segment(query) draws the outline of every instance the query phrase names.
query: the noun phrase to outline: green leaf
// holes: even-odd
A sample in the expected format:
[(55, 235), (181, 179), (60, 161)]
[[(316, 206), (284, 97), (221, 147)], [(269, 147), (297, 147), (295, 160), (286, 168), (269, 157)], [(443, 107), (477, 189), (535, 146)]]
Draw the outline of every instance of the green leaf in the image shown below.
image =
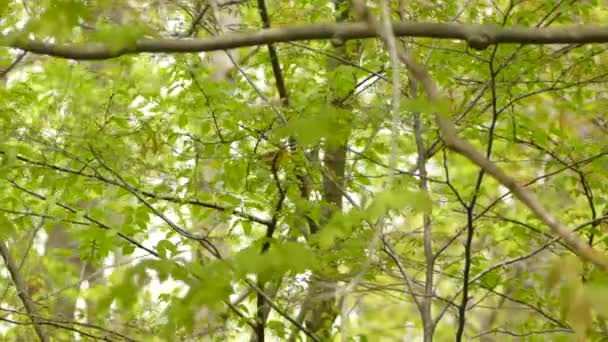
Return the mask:
[(181, 128), (185, 128), (188, 124), (189, 120), (188, 115), (184, 113), (185, 114), (180, 114), (178, 117), (178, 126)]
[(355, 74), (352, 67), (347, 65), (340, 65), (332, 71), (329, 75), (329, 79), (328, 81), (334, 90), (335, 94), (337, 98), (345, 98), (348, 94), (354, 90), (356, 82)]
[(390, 210), (400, 210), (409, 207), (418, 212), (428, 212), (431, 207), (431, 203), (426, 193), (419, 191), (413, 191), (403, 188), (396, 188), (396, 189), (384, 191), (378, 194), (374, 199), (368, 210), (372, 219), (380, 217), (386, 212)]
[[(174, 244), (168, 240), (165, 239), (158, 242), (156, 249), (162, 259), (166, 259), (173, 255), (176, 251), (176, 248)], [(168, 256), (167, 252), (171, 253)]]
[(16, 233), (16, 228), (13, 222), (7, 218), (4, 214), (0, 213), (0, 237), (4, 242), (8, 239), (13, 237)]
[(7, 146), (3, 147), (5, 153), (2, 155), (4, 156), (2, 165), (6, 167), (10, 167), (14, 165), (17, 159), (17, 153), (16, 148), (15, 148), (11, 146)]

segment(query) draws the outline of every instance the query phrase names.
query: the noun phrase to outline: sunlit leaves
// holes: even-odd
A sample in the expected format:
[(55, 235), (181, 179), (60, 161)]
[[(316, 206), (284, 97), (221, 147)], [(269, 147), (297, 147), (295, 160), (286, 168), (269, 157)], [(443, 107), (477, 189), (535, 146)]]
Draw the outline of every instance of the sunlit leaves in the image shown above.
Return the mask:
[(283, 243), (271, 243), (270, 247), (266, 253), (260, 253), (260, 248), (257, 246), (245, 249), (235, 255), (232, 262), (237, 272), (243, 276), (250, 274), (255, 274), (264, 279), (268, 279), (279, 276), (287, 272), (294, 274), (304, 271), (314, 266), (316, 261), (316, 257), (312, 250), (302, 244), (293, 242), (287, 242)]
[(560, 309), (562, 317), (571, 323), (579, 341), (584, 341), (589, 335), (592, 328), (594, 311), (605, 316), (605, 310), (602, 306), (605, 302), (607, 278), (604, 274), (598, 273), (592, 277), (591, 282), (584, 282), (580, 276), (582, 269), (580, 261), (572, 256), (555, 260), (551, 266), (547, 278), (547, 283), (549, 287), (555, 287), (560, 282), (559, 286), (557, 286), (560, 298)]
[(336, 145), (346, 137), (348, 133), (350, 125), (350, 112), (333, 105), (317, 99), (310, 99), (302, 109), (303, 115), (290, 121), (288, 125), (279, 129), (277, 133), (282, 137), (286, 137), (290, 135), (297, 137), (298, 141), (305, 146), (312, 145), (324, 141), (330, 145)]
[(52, 0), (43, 2), (46, 6), (42, 11), (39, 17), (30, 20), (26, 26), (26, 31), (33, 33), (40, 34), (44, 37), (50, 36), (63, 40), (71, 34), (73, 28), (83, 19), (89, 16), (89, 9), (83, 1), (79, 0)]
[[(159, 256), (163, 259), (171, 258), (173, 255), (177, 253), (177, 249), (176, 246), (170, 241), (165, 239), (158, 242), (156, 249), (159, 254)], [(166, 280), (166, 275), (165, 277), (160, 279), (162, 281)]]
[(4, 214), (0, 214), (0, 238), (5, 241), (12, 236), (14, 236), (15, 232), (16, 232), (16, 228), (11, 220), (8, 219)]
[(383, 192), (377, 195), (374, 199), (368, 210), (371, 220), (379, 218), (388, 210), (399, 210), (410, 207), (415, 212), (428, 212), (431, 207), (431, 202), (427, 195), (423, 192), (409, 190), (405, 188), (397, 188)]
[[(541, 198), (540, 202), (571, 228), (600, 215), (608, 205), (605, 149), (607, 141), (603, 131), (586, 131), (593, 119), (603, 114), (606, 55), (602, 45), (571, 46), (501, 45), (495, 50), (472, 51), (459, 41), (405, 38), (406, 48), (425, 65), (447, 100), (432, 104), (419, 88), (415, 97), (406, 69), (401, 74), (401, 105), (398, 112), (398, 138), (393, 139), (389, 108), (393, 70), (381, 39), (348, 40), (342, 57), (328, 40), (275, 44), (290, 104), (279, 99), (267, 49), (244, 47), (232, 80), (219, 83), (208, 79), (214, 66), (200, 54), (131, 55), (106, 61), (78, 62), (29, 54), (3, 81), (0, 91), (0, 200), (0, 234), (17, 256), (24, 256), (23, 273), (44, 316), (53, 317), (52, 302), (43, 296), (90, 299), (97, 308), (92, 317), (79, 317), (103, 326), (110, 321), (136, 340), (191, 340), (213, 338), (227, 340), (248, 338), (257, 313), (255, 293), (245, 294), (235, 313), (225, 305), (248, 286), (245, 281), (280, 283), (274, 304), (296, 318), (314, 280), (328, 286), (317, 299), (331, 296), (362, 271), (362, 280), (343, 302), (354, 307), (348, 320), (336, 320), (336, 331), (348, 322), (347, 338), (420, 340), (421, 325), (410, 292), (432, 300), (432, 313), (446, 312), (436, 329), (436, 340), (453, 340), (466, 262), (470, 262), (469, 302), (466, 307), (465, 338), (498, 335), (498, 331), (481, 331), (486, 317), (496, 317), (491, 328), (537, 340), (571, 338), (570, 327), (582, 338), (599, 332), (596, 316), (606, 313), (606, 282), (594, 269), (571, 258), (562, 259), (542, 278), (547, 254), (568, 252), (558, 241), (539, 254), (532, 253), (553, 238), (541, 223), (499, 184), (473, 164), (444, 147), (431, 114), (438, 112), (456, 122), (458, 133)], [(49, 0), (0, 2), (0, 25), (6, 29), (59, 43), (99, 42), (119, 51), (131, 48), (137, 39), (150, 36), (175, 37), (203, 13), (194, 34), (201, 36), (216, 22), (209, 8), (171, 2)], [(573, 22), (593, 22), (607, 15), (595, 0), (576, 5), (555, 1), (543, 3), (496, 1), (491, 4), (413, 1), (404, 3), (406, 17), (429, 22), (446, 22), (461, 12), (460, 23), (490, 22), (542, 26)], [(336, 20), (328, 1), (267, 1), (273, 28), (300, 22), (328, 22)], [(329, 150), (347, 144), (345, 180), (336, 182), (344, 193), (342, 210), (324, 196), (326, 183), (337, 172), (324, 160)], [(413, 115), (421, 112), (422, 140), (427, 153), (427, 192), (421, 191)], [(239, 1), (225, 5), (243, 16), (243, 31), (261, 27), (255, 3)], [(267, 339), (287, 339), (293, 326), (273, 309), (266, 324)], [(585, 225), (578, 233), (600, 250), (606, 248), (606, 223)], [(90, 262), (106, 285), (78, 283), (81, 271), (65, 260)], [(426, 266), (425, 244), (432, 244), (435, 280), (432, 296), (423, 295)], [(45, 249), (46, 239), (60, 223), (69, 233), (62, 247)], [(470, 260), (464, 259), (465, 236), (470, 212), (473, 230)], [(395, 156), (399, 170), (391, 188), (387, 188), (388, 163)], [(220, 251), (221, 259), (211, 256), (194, 237), (204, 237)], [(18, 51), (0, 52), (0, 71), (9, 66)], [(1, 337), (9, 340), (31, 326), (15, 327), (2, 323), (10, 331)], [(423, 215), (430, 215), (432, 239), (424, 241)], [(21, 307), (11, 287), (3, 299), (11, 307)], [(250, 215), (268, 222), (264, 225), (249, 219)], [(170, 221), (188, 233), (180, 235)], [(407, 289), (407, 276), (412, 278), (413, 289)], [(270, 239), (265, 237), (270, 226), (275, 229)], [(538, 333), (558, 328), (552, 335)]]
[[(398, 188), (381, 192), (374, 197), (368, 207), (364, 208), (355, 208), (346, 213), (335, 213), (331, 218), (324, 230), (318, 234), (317, 239), (322, 247), (327, 248), (332, 247), (336, 239), (343, 239), (349, 237), (353, 237), (352, 233), (366, 231), (370, 229), (377, 229), (376, 225), (383, 225), (377, 221), (383, 218), (389, 213), (398, 215), (403, 214), (408, 210), (414, 213), (421, 213), (428, 212), (431, 208), (431, 203), (427, 196), (423, 192), (413, 191), (403, 187), (396, 187)], [(363, 236), (364, 242), (367, 237)]]
[(343, 98), (347, 96), (353, 90), (356, 83), (356, 80), (352, 66), (344, 65), (340, 65), (331, 72), (328, 79), (328, 84), (330, 84), (334, 93), (337, 98)]
[(0, 0), (0, 16), (6, 15), (5, 14), (9, 9), (9, 5), (10, 5), (12, 1), (10, 0)]
[(605, 294), (608, 293), (608, 280), (605, 275), (601, 274), (597, 274), (596, 278), (584, 285), (590, 300), (593, 310), (604, 317), (608, 317), (608, 296)]
[(406, 99), (401, 102), (401, 106), (402, 110), (409, 112), (420, 113), (427, 115), (431, 115), (435, 113), (438, 113), (442, 115), (446, 115), (451, 112), (450, 108), (450, 104), (446, 99), (438, 103), (434, 103), (429, 101), (428, 97), (417, 97), (413, 99)]

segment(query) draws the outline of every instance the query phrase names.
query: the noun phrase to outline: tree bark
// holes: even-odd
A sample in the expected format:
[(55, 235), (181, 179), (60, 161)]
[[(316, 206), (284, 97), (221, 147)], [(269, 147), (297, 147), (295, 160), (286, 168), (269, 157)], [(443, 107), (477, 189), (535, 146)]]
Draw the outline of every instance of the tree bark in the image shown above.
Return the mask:
[[(326, 143), (324, 150), (323, 166), (325, 170), (323, 174), (323, 201), (328, 204), (323, 210), (323, 226), (334, 213), (342, 210), (343, 203), (344, 179), (348, 138), (348, 134), (343, 140), (334, 145)], [(339, 312), (334, 295), (327, 295), (328, 290), (334, 286), (328, 286), (328, 281), (322, 279), (318, 281), (312, 281), (307, 298), (302, 310), (309, 309), (305, 321), (306, 327), (323, 341), (331, 338), (332, 326)], [(336, 22), (342, 22), (347, 20), (350, 8), (342, 6), (348, 1), (342, 0), (335, 0), (334, 5), (336, 9)], [(340, 56), (343, 60), (347, 58), (345, 43), (341, 41), (332, 42), (334, 48), (333, 55)], [(332, 89), (332, 106), (337, 109), (346, 107)], [(328, 66), (328, 73), (333, 72), (343, 63), (335, 59), (329, 59)]]

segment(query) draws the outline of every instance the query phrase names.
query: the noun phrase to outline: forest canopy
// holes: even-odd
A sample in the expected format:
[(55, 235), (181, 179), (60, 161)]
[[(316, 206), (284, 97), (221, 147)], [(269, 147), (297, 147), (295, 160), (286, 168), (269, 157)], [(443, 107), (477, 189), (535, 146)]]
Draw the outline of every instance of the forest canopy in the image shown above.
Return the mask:
[(8, 341), (470, 341), (604, 341), (608, 336), (608, 121), (607, 107), (608, 55), (608, 12), (601, 1), (459, 0), (436, 1), (414, 0), (0, 0), (0, 339)]

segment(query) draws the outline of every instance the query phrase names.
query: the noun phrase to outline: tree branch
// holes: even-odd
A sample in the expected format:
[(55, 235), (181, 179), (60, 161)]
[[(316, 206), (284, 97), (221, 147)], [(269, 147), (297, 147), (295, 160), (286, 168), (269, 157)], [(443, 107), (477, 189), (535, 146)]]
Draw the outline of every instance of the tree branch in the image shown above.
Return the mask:
[[(597, 251), (578, 238), (569, 228), (559, 221), (548, 211), (543, 206), (534, 193), (524, 187), (513, 178), (508, 175), (498, 166), (483, 155), (469, 142), (458, 136), (454, 124), (442, 113), (436, 113), (435, 117), (440, 129), (442, 138), (446, 146), (451, 150), (462, 155), (484, 170), (488, 174), (510, 190), (512, 194), (531, 210), (537, 217), (563, 239), (576, 253), (580, 257), (594, 264), (603, 270), (608, 272), (608, 259), (601, 253)], [(442, 99), (438, 88), (426, 70), (414, 60), (412, 56), (402, 50), (399, 57), (413, 75), (423, 86), (429, 98), (436, 103)]]
[(38, 337), (41, 342), (51, 341), (43, 328), (39, 319), (37, 318), (38, 314), (34, 303), (28, 293), (27, 286), (22, 278), (18, 268), (11, 255), (5, 242), (6, 241), (0, 241), (0, 253), (2, 256), (15, 286), (18, 294), (23, 304), (28, 315), (31, 319)]
[[(159, 254), (154, 250), (145, 246), (137, 241), (133, 238), (120, 232), (117, 232), (116, 235), (122, 239), (142, 250), (146, 251), (147, 253), (156, 257), (159, 257)], [(49, 201), (48, 197), (42, 195), (34, 191), (25, 188), (20, 185), (11, 179), (6, 179), (10, 184), (17, 189), (38, 199), (44, 201)], [(111, 230), (112, 228), (98, 220), (95, 219), (88, 214), (84, 214), (82, 217), (93, 225), (106, 230)], [(73, 214), (77, 214), (79, 212), (72, 207), (64, 203), (58, 201), (54, 201), (56, 205)]]
[[(376, 30), (363, 21), (354, 23), (326, 23), (289, 26), (281, 28), (272, 28), (251, 32), (225, 34), (217, 37), (198, 39), (142, 39), (131, 45), (117, 46), (110, 43), (94, 42), (69, 45), (58, 45), (46, 42), (28, 39), (22, 32), (0, 36), (0, 46), (16, 48), (33, 53), (77, 60), (100, 60), (113, 58), (128, 54), (149, 53), (186, 53), (222, 50), (284, 42), (326, 39), (334, 39), (345, 40), (377, 37)], [(543, 28), (513, 27), (500, 28), (490, 25), (469, 25), (449, 23), (407, 22), (409, 23), (393, 23), (394, 36), (402, 36), (460, 40), (465, 41), (474, 49), (484, 49), (491, 45), (503, 43), (539, 44), (608, 43), (608, 25), (596, 26), (567, 25), (559, 27)]]
[(15, 59), (8, 67), (3, 70), (0, 71), (0, 79), (4, 78), (7, 74), (17, 66), (24, 58), (27, 54), (27, 53), (28, 52), (24, 51), (20, 53), (19, 53)]
[[(200, 206), (205, 208), (217, 210), (221, 212), (228, 212), (236, 216), (258, 223), (265, 225), (270, 225), (272, 221), (253, 215), (215, 203), (200, 201), (196, 199), (189, 199), (166, 195), (157, 194), (131, 186), (131, 189), (148, 198), (170, 202), (178, 204), (186, 204)], [(107, 178), (97, 173), (93, 174), (84, 172), (83, 170), (76, 170), (32, 159), (17, 155), (15, 159), (26, 163), (54, 170), (60, 172), (71, 174), (98, 180), (104, 183), (120, 187), (126, 190), (130, 190), (123, 183)], [(0, 156), (7, 153), (4, 151), (0, 150)]]

